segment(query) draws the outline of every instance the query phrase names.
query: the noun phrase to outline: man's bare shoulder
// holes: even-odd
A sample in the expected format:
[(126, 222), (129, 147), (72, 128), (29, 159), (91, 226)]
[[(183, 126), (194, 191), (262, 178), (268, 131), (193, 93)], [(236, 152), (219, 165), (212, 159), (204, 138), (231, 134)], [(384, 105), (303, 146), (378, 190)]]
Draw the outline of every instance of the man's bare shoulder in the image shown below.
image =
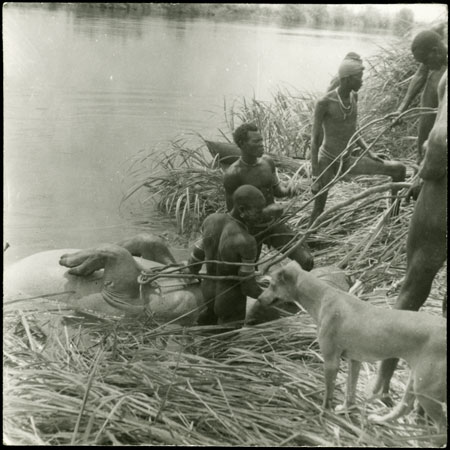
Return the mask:
[(226, 213), (213, 213), (208, 216), (203, 222), (203, 223), (202, 227), (204, 231), (212, 227), (216, 227), (218, 224), (225, 223), (230, 220), (231, 220), (228, 214)]
[(232, 163), (225, 171), (224, 175), (227, 176), (232, 176), (237, 175), (239, 174), (241, 170), (241, 166), (240, 159), (238, 159), (238, 160)]
[(336, 91), (334, 88), (333, 90), (329, 91), (321, 97), (318, 99), (317, 104), (323, 105), (327, 105), (331, 102), (335, 102), (337, 100), (337, 96)]
[(263, 154), (260, 158), (260, 162), (264, 164), (268, 164), (272, 167), (274, 168), (275, 166), (275, 164), (272, 157), (271, 156), (267, 154)]
[(241, 165), (240, 167), (239, 161), (240, 160), (236, 161), (226, 169), (223, 180), (224, 182), (225, 188), (229, 187), (230, 188), (235, 187), (235, 185), (239, 185), (240, 183)]
[(233, 239), (229, 242), (236, 248), (253, 247), (253, 245), (256, 245), (256, 239), (245, 229), (240, 224), (235, 221), (231, 219), (226, 225), (227, 234)]

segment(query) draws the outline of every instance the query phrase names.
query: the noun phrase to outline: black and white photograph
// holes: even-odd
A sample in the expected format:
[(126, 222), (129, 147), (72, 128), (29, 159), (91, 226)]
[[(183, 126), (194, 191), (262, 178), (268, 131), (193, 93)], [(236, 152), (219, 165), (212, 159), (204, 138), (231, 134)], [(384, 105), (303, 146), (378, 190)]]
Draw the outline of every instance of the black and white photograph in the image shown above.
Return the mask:
[(446, 3), (368, 3), (364, 4), (3, 2), (2, 6), (3, 84), (3, 444), (9, 446), (95, 446), (440, 448), (447, 446), (447, 194), (448, 8)]

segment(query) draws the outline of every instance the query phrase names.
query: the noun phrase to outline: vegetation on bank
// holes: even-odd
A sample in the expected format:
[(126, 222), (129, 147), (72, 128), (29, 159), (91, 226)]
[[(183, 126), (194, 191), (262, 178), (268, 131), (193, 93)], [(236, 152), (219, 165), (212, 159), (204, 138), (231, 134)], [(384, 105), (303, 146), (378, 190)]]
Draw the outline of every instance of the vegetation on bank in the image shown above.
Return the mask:
[(283, 26), (305, 27), (363, 32), (388, 32), (402, 36), (421, 20), (406, 6), (393, 15), (385, 12), (374, 6), (369, 4), (355, 11), (342, 4), (288, 4), (204, 3), (127, 3), (97, 2), (77, 3), (49, 2), (29, 4), (17, 2), (18, 6), (47, 8), (54, 10), (60, 8), (71, 8), (81, 15), (90, 10), (95, 9), (107, 12), (120, 14), (159, 15), (169, 18), (181, 19), (186, 18), (208, 18), (216, 20), (248, 20), (265, 22)]

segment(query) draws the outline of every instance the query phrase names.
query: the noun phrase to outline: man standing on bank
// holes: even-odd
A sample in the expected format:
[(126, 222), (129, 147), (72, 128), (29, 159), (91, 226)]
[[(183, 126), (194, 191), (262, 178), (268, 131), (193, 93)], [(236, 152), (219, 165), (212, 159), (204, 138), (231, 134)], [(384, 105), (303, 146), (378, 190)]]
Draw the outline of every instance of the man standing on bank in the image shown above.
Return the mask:
[(274, 202), (275, 197), (286, 197), (294, 194), (293, 189), (282, 184), (277, 175), (275, 164), (270, 156), (264, 154), (263, 139), (256, 125), (249, 123), (244, 123), (235, 130), (233, 134), (234, 141), (241, 151), (241, 157), (226, 170), (224, 177), (227, 209), (231, 211), (233, 194), (237, 188), (245, 184), (254, 186), (262, 192), (266, 202), (265, 214), (267, 219), (264, 223), (252, 226), (249, 231), (254, 235), (258, 244), (258, 259), (260, 254), (263, 243), (282, 252), (291, 259), (297, 261), (303, 269), (308, 271), (313, 268), (313, 258), (306, 245), (296, 246), (291, 242), (295, 234), (287, 224), (273, 224), (283, 213), (283, 208)]
[[(349, 141), (357, 129), (357, 93), (361, 87), (364, 67), (360, 59), (345, 58), (338, 69), (339, 86), (329, 92), (317, 102), (315, 109), (312, 132), (311, 155), (313, 182), (311, 190), (314, 195), (331, 182), (338, 174), (341, 157), (342, 159), (342, 172), (346, 172), (351, 167), (349, 174), (354, 175), (386, 175), (392, 177), (393, 182), (400, 182), (405, 180), (406, 168), (402, 163), (394, 161), (385, 161), (369, 150), (359, 161), (346, 150)], [(328, 194), (328, 188), (315, 198), (313, 210), (309, 223), (310, 226), (324, 210)], [(356, 143), (363, 151), (368, 148), (362, 137), (358, 137)], [(393, 189), (392, 194), (394, 200), (397, 191)]]
[[(415, 97), (422, 91), (420, 107), (438, 108), (438, 104), (437, 87), (442, 76), (446, 70), (448, 65), (447, 54), (447, 49), (442, 41), (442, 37), (438, 32), (431, 30), (418, 33), (413, 40), (411, 46), (411, 50), (416, 61), (420, 63), (418, 68), (409, 85), (408, 89), (404, 98), (394, 115), (393, 124), (397, 121), (398, 116), (405, 112)], [(427, 139), (435, 121), (436, 116), (435, 112), (431, 114), (427, 113), (420, 116), (418, 127), (417, 150), (417, 161), (420, 165), (424, 155), (423, 145)]]
[[(423, 179), (423, 184), (415, 206), (409, 227), (406, 247), (407, 251), (407, 271), (398, 298), (394, 306), (395, 309), (418, 311), (425, 302), (429, 296), (434, 278), (443, 265), (447, 257), (447, 186), (448, 136), (447, 124), (448, 118), (448, 86), (447, 71), (441, 78), (436, 94), (439, 100), (439, 108), (434, 125), (425, 144), (425, 155), (418, 175)], [(386, 402), (390, 402), (388, 394), (390, 381), (397, 365), (397, 359), (390, 359), (382, 361), (373, 390), (374, 394), (381, 393)], [(446, 296), (443, 303), (443, 313), (446, 318), (447, 302)]]

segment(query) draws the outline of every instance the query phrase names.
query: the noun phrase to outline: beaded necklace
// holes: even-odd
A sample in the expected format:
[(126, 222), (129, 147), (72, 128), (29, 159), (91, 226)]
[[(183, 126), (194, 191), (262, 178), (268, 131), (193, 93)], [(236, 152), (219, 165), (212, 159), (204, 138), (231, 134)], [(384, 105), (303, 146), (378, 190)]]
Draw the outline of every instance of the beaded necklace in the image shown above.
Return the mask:
[(251, 167), (256, 166), (258, 163), (258, 161), (254, 162), (256, 163), (251, 164), (244, 161), (242, 157), (240, 157), (240, 161), (245, 165)]
[(335, 90), (338, 100), (338, 102), (344, 117), (344, 121), (349, 116), (350, 116), (353, 110), (354, 99), (353, 96), (353, 91), (350, 92), (350, 104), (349, 106), (345, 106), (339, 94), (338, 89), (337, 87)]

